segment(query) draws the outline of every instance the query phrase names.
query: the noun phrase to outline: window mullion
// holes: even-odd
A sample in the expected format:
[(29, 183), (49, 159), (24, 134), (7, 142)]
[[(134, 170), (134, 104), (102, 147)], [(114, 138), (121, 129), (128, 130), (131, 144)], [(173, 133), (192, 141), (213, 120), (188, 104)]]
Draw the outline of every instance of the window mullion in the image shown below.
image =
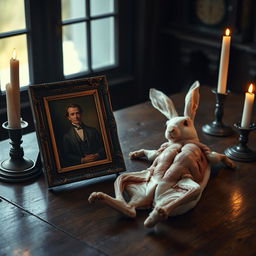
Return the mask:
[(48, 73), (46, 67), (47, 67), (46, 48), (46, 43), (47, 37), (44, 18), (45, 18), (45, 2), (43, 1), (38, 2), (31, 0), (25, 0), (26, 8), (26, 18), (28, 30), (28, 47), (29, 61), (31, 84), (46, 82), (48, 81)]
[(0, 39), (3, 38), (11, 37), (13, 36), (25, 34), (27, 33), (27, 29), (22, 29), (18, 30), (11, 31), (7, 32), (4, 32), (0, 33)]
[(34, 83), (36, 76), (34, 75), (35, 71), (33, 63), (34, 63), (33, 53), (32, 49), (33, 49), (32, 37), (31, 26), (31, 7), (30, 2), (29, 0), (25, 0), (24, 2), (25, 6), (25, 17), (26, 21), (27, 39), (28, 59), (29, 65), (29, 76), (30, 83)]
[(63, 79), (62, 56), (61, 31), (61, 14), (61, 9), (60, 0), (53, 1), (49, 0), (41, 1), (25, 0), (27, 13), (26, 14), (28, 21), (28, 44), (30, 65), (31, 79), (31, 83), (38, 83), (58, 81)]
[[(114, 16), (114, 47), (115, 51), (114, 55), (115, 53), (114, 59), (115, 57), (115, 63), (118, 67), (119, 63), (119, 15), (115, 15), (117, 16)], [(114, 0), (114, 11), (115, 13), (119, 13), (118, 10), (119, 6), (118, 8), (118, 1), (116, 0)]]
[(62, 33), (61, 10), (61, 0), (57, 0), (53, 1), (51, 0), (47, 0), (46, 3), (47, 3), (46, 7), (46, 11), (45, 15), (47, 16), (46, 27), (46, 33), (48, 37), (46, 41), (46, 47), (47, 45), (45, 59), (47, 55), (47, 71), (49, 74), (48, 78), (50, 82), (56, 81), (60, 81), (64, 79), (63, 71), (62, 38)]
[(88, 17), (88, 21), (86, 23), (86, 29), (87, 48), (88, 64), (88, 70), (91, 74), (92, 70), (92, 56), (91, 52), (92, 54), (91, 47), (91, 27), (90, 16), (91, 18), (90, 11), (90, 0), (86, 0), (86, 17)]

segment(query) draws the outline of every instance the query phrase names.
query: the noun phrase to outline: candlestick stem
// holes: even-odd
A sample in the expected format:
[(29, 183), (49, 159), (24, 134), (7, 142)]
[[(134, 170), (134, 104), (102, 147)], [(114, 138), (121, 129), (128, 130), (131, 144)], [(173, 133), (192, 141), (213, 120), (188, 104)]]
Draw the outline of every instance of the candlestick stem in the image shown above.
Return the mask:
[(10, 139), (10, 143), (11, 147), (9, 152), (10, 158), (1, 162), (0, 167), (0, 180), (7, 182), (22, 182), (27, 181), (33, 179), (37, 177), (41, 174), (41, 169), (37, 167), (33, 161), (24, 157), (24, 152), (21, 146), (22, 142), (22, 130), (27, 127), (28, 123), (24, 121), (21, 121), (21, 128), (12, 128), (8, 127), (8, 122), (3, 123), (3, 128), (8, 130), (9, 137)]
[(212, 123), (204, 125), (202, 128), (203, 132), (209, 135), (222, 137), (231, 135), (233, 132), (232, 128), (223, 124), (222, 117), (223, 119), (224, 111), (224, 103), (228, 93), (226, 94), (217, 93), (216, 89), (211, 91), (216, 95), (216, 101), (215, 110), (214, 115), (215, 113), (215, 119)]
[(237, 161), (247, 162), (256, 161), (256, 152), (255, 152), (248, 147), (247, 145), (249, 138), (249, 133), (254, 130), (256, 130), (256, 125), (251, 123), (250, 128), (246, 129), (241, 127), (239, 122), (238, 124), (233, 125), (239, 130), (240, 134), (239, 139), (239, 144), (237, 145), (232, 146), (226, 149), (224, 153), (230, 158)]

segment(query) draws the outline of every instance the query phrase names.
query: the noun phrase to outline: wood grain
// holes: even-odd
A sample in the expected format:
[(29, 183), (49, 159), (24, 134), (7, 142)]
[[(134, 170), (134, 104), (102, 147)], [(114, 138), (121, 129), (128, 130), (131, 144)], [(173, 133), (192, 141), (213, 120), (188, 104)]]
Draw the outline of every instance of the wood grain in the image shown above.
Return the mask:
[[(112, 195), (114, 191), (113, 186), (115, 175), (69, 184), (49, 191), (43, 175), (34, 182), (23, 184), (10, 184), (0, 183), (0, 194), (2, 198), (0, 216), (0, 228), (1, 232), (0, 247), (4, 255), (9, 255), (15, 248), (28, 249), (31, 255), (38, 255), (42, 252), (41, 248), (48, 248), (53, 254), (60, 253), (64, 255), (85, 255), (86, 250), (93, 250), (91, 255), (103, 253), (109, 255), (256, 255), (256, 220), (255, 216), (256, 208), (255, 198), (256, 192), (256, 173), (255, 162), (249, 163), (237, 162), (237, 169), (231, 170), (220, 165), (213, 168), (210, 180), (196, 208), (181, 216), (170, 218), (151, 229), (144, 228), (143, 223), (149, 211), (139, 211), (135, 220), (125, 217), (104, 205), (97, 204), (89, 205), (87, 200), (92, 191), (102, 191)], [(142, 160), (131, 160), (127, 157), (129, 152), (141, 148), (155, 148), (165, 141), (164, 134), (166, 119), (147, 102), (114, 112), (117, 123), (118, 132), (127, 170), (132, 171), (139, 171), (148, 167), (149, 163)], [(209, 146), (214, 150), (221, 153), (229, 146), (237, 143), (238, 134), (224, 138), (212, 137), (201, 132), (201, 125), (213, 121), (215, 97), (208, 87), (201, 87), (201, 101), (196, 118), (196, 125), (201, 141)], [(230, 94), (225, 103), (225, 112), (223, 121), (230, 126), (241, 119), (243, 100), (242, 96)], [(23, 137), (25, 154), (34, 159), (38, 151), (35, 134), (31, 133)], [(181, 115), (183, 111), (185, 93), (171, 96)], [(1, 154), (0, 160), (5, 159), (8, 153), (8, 142), (4, 141), (0, 143)], [(250, 135), (250, 147), (256, 151), (256, 137), (255, 132)]]
[(81, 255), (103, 255), (105, 254), (96, 249), (89, 246), (84, 242), (80, 241), (56, 227), (47, 223), (36, 216), (28, 212), (23, 210), (7, 201), (0, 198), (1, 225), (0, 234), (1, 239), (0, 246), (0, 255), (13, 255), (17, 256), (20, 255), (24, 256), (37, 255), (77, 255), (78, 253)]

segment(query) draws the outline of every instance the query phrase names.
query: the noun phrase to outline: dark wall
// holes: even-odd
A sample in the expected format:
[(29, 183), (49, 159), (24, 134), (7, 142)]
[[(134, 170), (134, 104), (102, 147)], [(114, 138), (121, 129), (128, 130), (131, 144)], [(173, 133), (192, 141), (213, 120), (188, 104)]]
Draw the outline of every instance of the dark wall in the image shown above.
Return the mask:
[[(179, 0), (167, 1), (159, 1), (158, 13), (158, 33), (156, 37), (158, 39), (155, 54), (157, 71), (153, 72), (155, 75), (153, 81), (160, 84), (167, 91), (171, 93), (186, 89), (194, 80), (199, 80), (202, 85), (217, 86), (222, 38), (225, 28), (230, 27), (232, 34), (229, 69), (227, 86), (232, 91), (243, 93), (246, 89), (250, 81), (255, 82), (256, 74), (256, 34), (254, 14), (256, 10), (256, 2), (252, 0), (239, 1), (237, 0), (226, 0), (222, 2), (225, 4), (224, 15), (221, 21), (215, 24), (206, 24), (198, 18), (201, 14), (202, 10), (198, 9), (196, 0)], [(207, 5), (203, 7), (203, 12), (207, 13)], [(222, 1), (209, 1), (215, 4)]]
[[(154, 87), (170, 94), (185, 90), (195, 80), (199, 80), (202, 85), (217, 86), (218, 71), (222, 36), (225, 27), (229, 26), (233, 32), (230, 59), (228, 82), (228, 88), (232, 91), (243, 93), (249, 81), (255, 80), (256, 72), (256, 34), (254, 14), (256, 10), (255, 1), (251, 0), (238, 1), (232, 0), (225, 0), (229, 11), (220, 25), (208, 26), (199, 22), (195, 15), (195, 6), (196, 0), (139, 0), (131, 0), (129, 5), (131, 18), (126, 30), (120, 36), (128, 35), (130, 39), (128, 47), (131, 56), (126, 60), (127, 64), (126, 72), (120, 70), (118, 76), (107, 75), (110, 88), (110, 95), (114, 111), (147, 100), (149, 88)], [(28, 100), (23, 103), (22, 114), (25, 120), (29, 122), (29, 127), (25, 132), (30, 131), (34, 129), (29, 103)], [(3, 123), (6, 119), (5, 109), (1, 109), (0, 122)], [(0, 140), (8, 135), (4, 130), (0, 129)], [(26, 91), (22, 97), (28, 99)]]

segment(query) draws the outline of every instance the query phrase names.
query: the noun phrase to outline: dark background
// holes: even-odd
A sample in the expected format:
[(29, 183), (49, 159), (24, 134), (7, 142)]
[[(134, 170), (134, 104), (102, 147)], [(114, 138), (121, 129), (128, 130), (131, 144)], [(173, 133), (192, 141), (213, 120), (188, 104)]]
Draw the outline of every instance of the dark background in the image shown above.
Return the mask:
[[(226, 27), (230, 27), (232, 35), (228, 79), (228, 88), (231, 92), (244, 93), (250, 81), (254, 82), (256, 74), (256, 21), (255, 17), (256, 9), (256, 0), (224, 0), (225, 8), (225, 14), (218, 24), (206, 24), (198, 18), (197, 9), (198, 0), (130, 0), (128, 1), (119, 1), (120, 14), (119, 18), (120, 24), (119, 38), (122, 42), (119, 53), (120, 59), (120, 67), (116, 69), (88, 74), (83, 77), (106, 74), (109, 83), (111, 99), (114, 111), (116, 110), (148, 100), (149, 88), (153, 87), (162, 90), (167, 94), (171, 94), (186, 90), (195, 80), (199, 80), (202, 86), (207, 85), (214, 88), (217, 86), (218, 71), (220, 56), (222, 36)], [(23, 92), (22, 107), (22, 113), (23, 119), (28, 121), (30, 125), (26, 132), (34, 129), (27, 92)], [(52, 82), (58, 80), (42, 69), (35, 72), (35, 83)], [(3, 98), (0, 116), (0, 123), (6, 121), (5, 99)], [(31, 15), (36, 15), (36, 13), (47, 12), (47, 0), (45, 10), (36, 10), (39, 8), (31, 2)], [(1, 128), (1, 139), (6, 138), (7, 133)], [(48, 48), (53, 47), (49, 40)], [(40, 61), (46, 59), (44, 54)], [(52, 21), (58, 16), (56, 12), (56, 17), (52, 17)], [(220, 1), (211, 1), (216, 4)], [(47, 44), (48, 40), (43, 41)]]

